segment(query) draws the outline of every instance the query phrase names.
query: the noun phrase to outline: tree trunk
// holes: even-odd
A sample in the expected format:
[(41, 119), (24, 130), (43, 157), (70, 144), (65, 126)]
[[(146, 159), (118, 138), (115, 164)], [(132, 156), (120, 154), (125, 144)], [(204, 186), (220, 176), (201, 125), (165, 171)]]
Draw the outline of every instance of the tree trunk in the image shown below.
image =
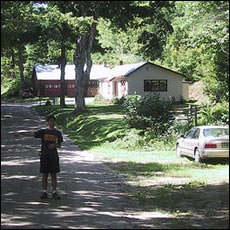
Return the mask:
[(80, 113), (86, 111), (85, 100), (83, 86), (84, 74), (85, 54), (85, 37), (80, 35), (79, 34), (77, 41), (75, 55), (74, 59), (75, 67), (75, 112)]
[[(96, 34), (96, 23), (99, 17), (99, 11), (101, 3), (100, 1), (97, 1), (94, 10), (95, 11), (94, 18), (95, 21), (91, 24), (89, 31), (86, 34), (78, 36), (77, 44), (75, 54), (74, 60), (75, 66), (75, 91), (76, 89), (75, 96), (75, 112), (81, 112), (79, 113), (86, 111), (85, 98), (87, 96), (88, 86), (92, 64), (91, 55), (93, 44)], [(86, 63), (86, 68), (84, 72), (84, 69)]]
[[(91, 54), (93, 42), (94, 39), (96, 34), (96, 23), (93, 23), (91, 26), (88, 34), (81, 36), (81, 35), (78, 37), (76, 50), (74, 59), (75, 67), (75, 112), (80, 113), (86, 111), (85, 101), (85, 97), (87, 96), (89, 77), (90, 79), (90, 74), (92, 65)], [(86, 63), (86, 68), (84, 72), (84, 67)]]
[(21, 86), (21, 90), (25, 89), (26, 85), (25, 83), (24, 72), (24, 64), (23, 66), (24, 59), (23, 54), (24, 48), (21, 46), (20, 45), (18, 49), (19, 53), (19, 66), (20, 74)]
[(61, 51), (61, 59), (60, 66), (61, 72), (60, 89), (60, 107), (64, 107), (66, 106), (65, 103), (66, 88), (65, 75), (66, 58), (66, 49), (64, 44), (62, 42)]
[(85, 100), (83, 88), (83, 78), (84, 80), (83, 65), (84, 63), (80, 57), (76, 56), (75, 57), (75, 112), (80, 113), (84, 112), (86, 109), (85, 104)]
[(11, 48), (10, 53), (10, 70), (11, 68), (10, 72), (11, 78), (14, 78), (15, 76), (14, 72), (15, 70), (15, 55), (14, 50), (15, 49)]

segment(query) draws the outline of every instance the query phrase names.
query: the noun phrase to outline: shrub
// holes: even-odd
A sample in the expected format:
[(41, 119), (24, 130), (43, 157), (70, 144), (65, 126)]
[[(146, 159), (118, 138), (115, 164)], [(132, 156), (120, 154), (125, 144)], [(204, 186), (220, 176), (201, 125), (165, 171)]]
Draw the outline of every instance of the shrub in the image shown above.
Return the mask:
[(159, 96), (159, 94), (155, 94), (149, 95), (142, 97), (140, 95), (134, 94), (135, 95), (128, 96), (126, 102), (125, 100), (124, 106), (126, 110), (125, 122), (132, 128), (143, 129), (147, 129), (155, 135), (160, 135), (165, 133), (169, 128), (172, 124), (174, 117), (172, 111), (172, 102), (163, 100)]
[(213, 104), (215, 105), (208, 104), (199, 111), (199, 121), (198, 119), (199, 124), (205, 124), (203, 125), (214, 124), (229, 124), (229, 107), (228, 103), (224, 101), (224, 102)]
[(112, 103), (115, 104), (120, 104), (120, 105), (124, 104), (124, 103), (126, 99), (123, 95), (121, 98), (115, 97), (112, 99)]
[(99, 104), (103, 104), (104, 103), (104, 99), (102, 95), (95, 95), (94, 99), (94, 103)]
[(20, 79), (16, 78), (11, 80), (10, 80), (6, 83), (4, 83), (5, 87), (4, 93), (0, 96), (5, 99), (5, 98), (18, 97), (20, 89)]

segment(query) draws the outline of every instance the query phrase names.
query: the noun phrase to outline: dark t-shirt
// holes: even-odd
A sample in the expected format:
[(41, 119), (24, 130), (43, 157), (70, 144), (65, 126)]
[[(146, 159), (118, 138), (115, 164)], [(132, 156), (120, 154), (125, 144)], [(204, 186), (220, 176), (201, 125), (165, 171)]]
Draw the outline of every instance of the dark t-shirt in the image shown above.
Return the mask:
[(62, 133), (56, 129), (51, 129), (45, 128), (47, 129), (41, 129), (35, 132), (34, 138), (41, 138), (42, 145), (41, 148), (41, 152), (45, 154), (52, 154), (56, 155), (57, 154), (57, 150), (56, 148), (52, 149), (48, 149), (48, 146), (51, 144), (55, 144), (53, 143), (59, 144), (64, 141), (63, 140)]

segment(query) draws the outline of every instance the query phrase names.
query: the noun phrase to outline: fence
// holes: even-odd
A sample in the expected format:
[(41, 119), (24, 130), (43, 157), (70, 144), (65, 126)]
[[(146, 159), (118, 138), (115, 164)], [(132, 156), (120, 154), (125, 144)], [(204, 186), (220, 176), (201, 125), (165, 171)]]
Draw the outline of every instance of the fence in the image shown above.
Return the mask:
[(191, 123), (189, 122), (194, 122), (195, 127), (197, 125), (197, 121), (198, 107), (197, 105), (189, 105), (189, 107), (185, 108), (181, 108), (174, 111), (176, 119), (177, 120), (181, 121), (182, 122), (186, 122)]

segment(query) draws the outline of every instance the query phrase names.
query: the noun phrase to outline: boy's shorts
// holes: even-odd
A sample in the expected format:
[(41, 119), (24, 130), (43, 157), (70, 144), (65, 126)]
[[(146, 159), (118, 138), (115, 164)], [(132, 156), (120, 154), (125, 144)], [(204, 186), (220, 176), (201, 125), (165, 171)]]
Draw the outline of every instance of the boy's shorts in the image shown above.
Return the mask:
[(55, 155), (51, 157), (46, 154), (41, 154), (40, 159), (40, 173), (56, 173), (60, 172), (59, 157), (56, 153)]

